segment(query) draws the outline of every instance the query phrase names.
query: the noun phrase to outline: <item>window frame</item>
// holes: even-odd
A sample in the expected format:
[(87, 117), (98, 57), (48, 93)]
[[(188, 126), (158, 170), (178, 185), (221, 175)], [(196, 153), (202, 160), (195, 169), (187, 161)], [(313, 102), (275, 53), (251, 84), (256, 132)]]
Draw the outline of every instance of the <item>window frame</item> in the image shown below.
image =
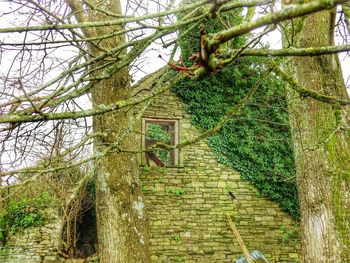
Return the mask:
[[(179, 119), (175, 118), (159, 117), (142, 117), (142, 126), (141, 124), (142, 129), (141, 144), (143, 152), (142, 151), (141, 160), (142, 165), (147, 166), (147, 161), (146, 152), (143, 151), (146, 147), (146, 125), (149, 123), (162, 125), (162, 123), (173, 123), (174, 127), (174, 143), (171, 145), (178, 145), (180, 136), (179, 131)], [(165, 165), (165, 167), (174, 167), (179, 165), (179, 149), (175, 148), (173, 154), (173, 161), (171, 165)]]

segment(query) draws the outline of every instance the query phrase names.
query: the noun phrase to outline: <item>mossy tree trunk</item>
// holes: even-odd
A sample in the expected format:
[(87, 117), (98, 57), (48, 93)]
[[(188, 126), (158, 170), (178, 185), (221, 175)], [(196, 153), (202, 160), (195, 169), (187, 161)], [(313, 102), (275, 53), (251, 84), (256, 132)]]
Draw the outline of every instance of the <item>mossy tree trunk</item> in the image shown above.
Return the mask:
[[(95, 164), (97, 228), (98, 232), (99, 256), (101, 263), (110, 263), (151, 262), (148, 250), (148, 222), (145, 212), (139, 178), (138, 162), (134, 153), (118, 152), (116, 147), (114, 152), (102, 156)], [(105, 137), (95, 140), (94, 149), (96, 153), (105, 151), (112, 143), (124, 150), (130, 150), (136, 143), (132, 132), (126, 132), (133, 122), (133, 113), (131, 109), (117, 111), (94, 117), (93, 123), (94, 131), (104, 133)], [(94, 107), (100, 105), (108, 105), (122, 99), (127, 99), (130, 95), (128, 69), (127, 68), (117, 72), (107, 79), (95, 81), (92, 91), (92, 100)], [(101, 12), (82, 8), (84, 1), (76, 0), (66, 0), (74, 11), (79, 22), (96, 21), (111, 19)], [(125, 41), (124, 35), (119, 35), (88, 44), (90, 55), (94, 57), (119, 45)], [(108, 1), (90, 0), (89, 3), (111, 13), (121, 14), (120, 1)], [(101, 28), (85, 29), (84, 34), (90, 38), (103, 37), (119, 29), (115, 27), (99, 27)], [(125, 51), (107, 58), (93, 67), (98, 68), (104, 63), (114, 61), (118, 63), (118, 56), (125, 55)], [(101, 76), (102, 71), (107, 72), (113, 71), (113, 64), (106, 68), (95, 70), (91, 77), (97, 77)], [(120, 145), (115, 143), (121, 141)]]
[[(297, 172), (297, 181), (301, 212), (302, 246), (301, 256), (303, 262), (326, 262), (333, 263), (350, 262), (350, 165), (350, 131), (346, 130), (348, 114), (348, 109), (325, 103), (309, 98), (304, 98), (295, 92), (289, 92), (288, 98)], [(325, 55), (310, 57), (297, 57), (292, 60), (292, 70), (298, 83), (314, 91), (344, 99), (348, 99), (339, 61), (337, 55)], [(289, 30), (284, 39), (284, 46), (305, 47), (320, 47), (334, 44), (334, 33), (335, 10), (327, 10), (304, 18), (291, 20), (288, 25)]]

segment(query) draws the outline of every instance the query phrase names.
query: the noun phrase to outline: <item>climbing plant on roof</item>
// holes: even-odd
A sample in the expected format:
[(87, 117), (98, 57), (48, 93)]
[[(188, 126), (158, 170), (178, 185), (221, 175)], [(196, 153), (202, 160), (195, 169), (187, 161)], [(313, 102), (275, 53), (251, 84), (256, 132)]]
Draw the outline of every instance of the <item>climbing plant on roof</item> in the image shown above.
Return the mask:
[[(233, 167), (240, 172), (242, 178), (251, 182), (258, 189), (260, 194), (268, 197), (272, 200), (278, 202), (284, 210), (288, 212), (295, 218), (299, 218), (299, 210), (295, 178), (295, 171), (292, 144), (283, 84), (274, 76), (270, 74), (268, 78), (261, 80), (265, 67), (265, 58), (242, 57), (237, 59), (218, 73), (207, 76), (203, 80), (192, 81), (187, 78), (175, 86), (173, 90), (182, 100), (191, 116), (192, 123), (202, 131), (213, 127), (223, 115), (247, 94), (248, 90), (259, 80), (261, 83), (257, 91), (246, 106), (216, 134), (208, 138), (208, 142), (213, 151), (220, 162)], [(190, 65), (189, 57), (199, 50), (199, 28), (195, 28), (181, 39), (180, 45), (181, 49), (181, 57), (185, 64)], [(234, 13), (221, 15), (222, 24), (216, 19), (208, 19), (204, 26), (208, 32), (216, 32), (224, 27), (224, 23), (230, 24), (238, 24), (241, 19), (240, 13)], [(228, 45), (234, 48), (239, 48), (246, 42), (246, 38), (240, 37), (231, 41)]]

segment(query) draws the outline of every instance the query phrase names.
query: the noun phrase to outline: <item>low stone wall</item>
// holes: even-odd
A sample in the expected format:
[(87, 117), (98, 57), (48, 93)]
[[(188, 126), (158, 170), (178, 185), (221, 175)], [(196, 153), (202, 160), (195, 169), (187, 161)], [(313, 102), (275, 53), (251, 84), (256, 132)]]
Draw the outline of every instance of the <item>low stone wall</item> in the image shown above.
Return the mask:
[(9, 263), (43, 263), (62, 262), (60, 258), (56, 255), (60, 240), (60, 232), (61, 220), (58, 218), (56, 210), (50, 209), (44, 212), (48, 216), (47, 222), (45, 225), (37, 227), (28, 228), (8, 236), (5, 246), (0, 248), (0, 262)]

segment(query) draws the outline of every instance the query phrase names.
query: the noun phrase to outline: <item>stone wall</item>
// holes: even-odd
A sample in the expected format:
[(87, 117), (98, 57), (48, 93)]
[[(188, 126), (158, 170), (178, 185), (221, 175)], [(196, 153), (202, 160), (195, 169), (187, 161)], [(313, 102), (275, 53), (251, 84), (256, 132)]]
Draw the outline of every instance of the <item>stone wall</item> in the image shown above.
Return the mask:
[[(226, 214), (231, 215), (247, 247), (251, 251), (257, 249), (268, 259), (270, 263), (298, 262), (300, 245), (299, 239), (293, 235), (296, 223), (290, 216), (281, 210), (277, 204), (265, 198), (259, 196), (258, 191), (249, 183), (241, 180), (239, 174), (232, 169), (217, 162), (214, 155), (204, 140), (182, 149), (179, 156), (180, 162), (178, 166), (169, 168), (145, 167), (141, 168), (141, 176), (146, 206), (150, 220), (151, 229), (150, 248), (152, 256), (152, 263), (171, 263), (175, 262), (198, 263), (218, 263), (233, 262), (243, 254), (228, 224)], [(13, 263), (61, 262), (56, 253), (60, 240), (60, 227), (61, 223), (56, 211), (48, 211), (50, 218), (47, 224), (41, 227), (31, 228), (10, 236), (5, 247), (0, 248), (0, 262)], [(180, 142), (188, 140), (198, 136), (199, 132), (190, 124), (190, 117), (183, 109), (182, 103), (172, 94), (168, 92), (156, 99), (143, 115), (147, 117), (173, 118), (179, 120), (179, 130)], [(234, 200), (228, 195), (229, 191), (235, 196)], [(143, 139), (139, 136), (140, 146)]]
[[(299, 239), (293, 235), (296, 223), (290, 216), (281, 210), (277, 204), (265, 198), (259, 196), (258, 191), (249, 183), (241, 180), (239, 174), (232, 169), (217, 162), (215, 157), (205, 140), (182, 149), (180, 153), (180, 164), (176, 167), (165, 168), (143, 167), (142, 172), (143, 191), (151, 225), (151, 246), (152, 262), (220, 263), (233, 262), (243, 254), (229, 227), (226, 215), (228, 212), (232, 217), (247, 247), (251, 251), (257, 249), (272, 263), (277, 262), (298, 262), (300, 245)], [(169, 92), (156, 99), (143, 115), (147, 117), (156, 117), (173, 118), (179, 120), (179, 128), (180, 142), (188, 140), (198, 136), (199, 132), (190, 124), (190, 117), (183, 109), (183, 104)], [(232, 200), (227, 193), (232, 192), (236, 199)]]
[(47, 223), (43, 226), (27, 228), (17, 233), (12, 234), (7, 237), (6, 245), (4, 247), (0, 247), (0, 262), (13, 263), (43, 263), (62, 262), (58, 256), (56, 255), (60, 240), (60, 231), (61, 221), (57, 215), (57, 210), (49, 209), (43, 213), (45, 213), (47, 218)]

